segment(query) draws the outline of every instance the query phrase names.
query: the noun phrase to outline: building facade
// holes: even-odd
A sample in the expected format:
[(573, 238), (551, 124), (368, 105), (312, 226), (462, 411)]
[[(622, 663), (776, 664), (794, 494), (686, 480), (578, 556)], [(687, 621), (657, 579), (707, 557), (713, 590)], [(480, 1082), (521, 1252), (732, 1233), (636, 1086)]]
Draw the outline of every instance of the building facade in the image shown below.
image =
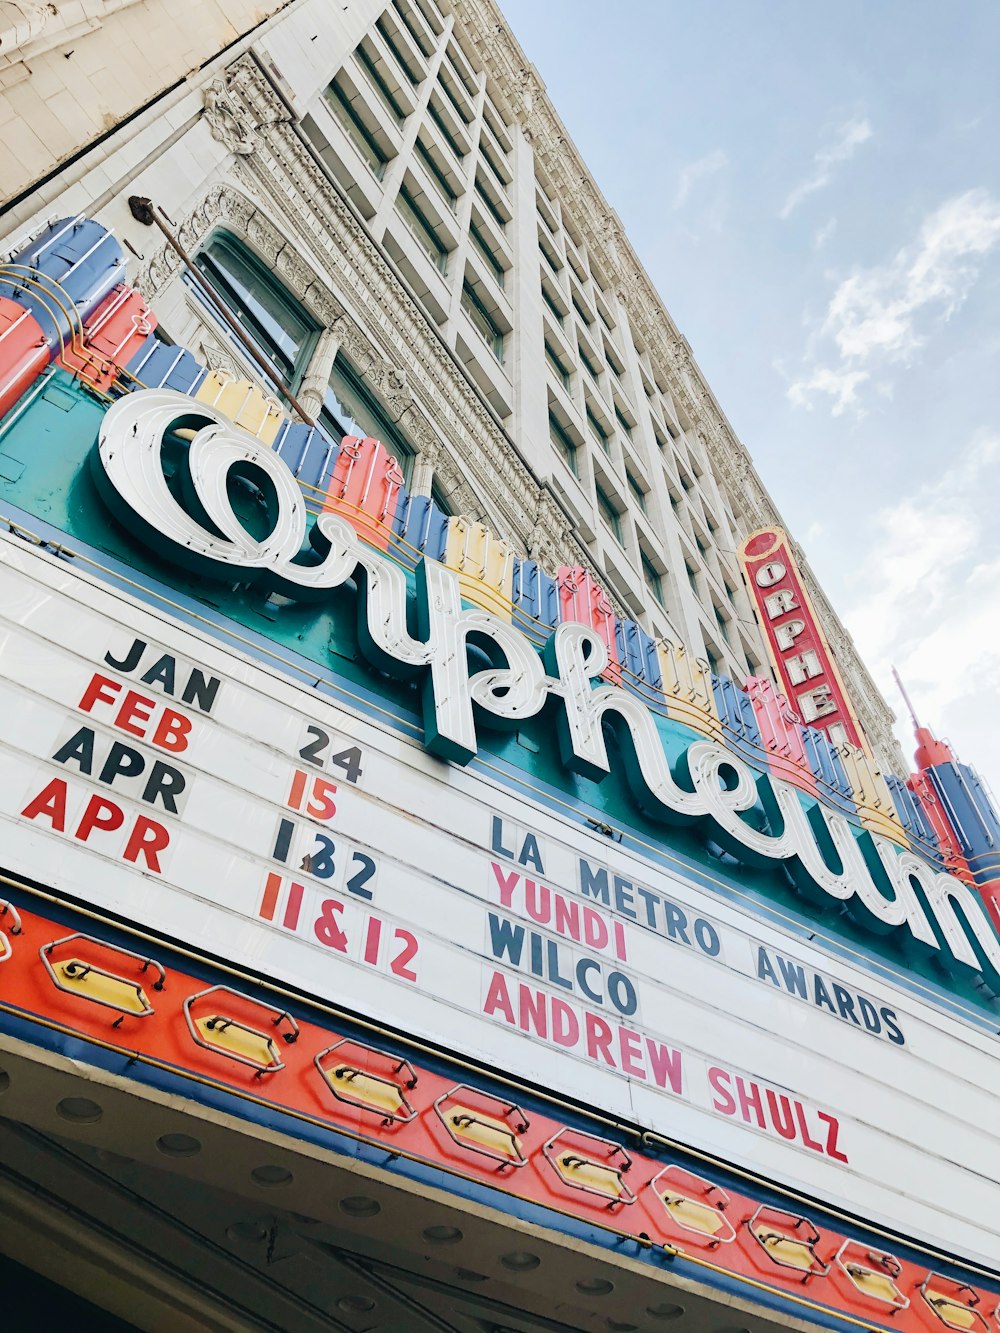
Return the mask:
[(0, 512), (4, 519), (4, 847), (0, 885), (0, 1114), (5, 1272), (22, 1301), (147, 1329), (654, 1330), (676, 1320), (713, 1330), (791, 1326), (992, 1329), (999, 1319), (995, 1017), (1000, 984), (998, 821), (982, 782), (927, 732), (907, 778), (887, 707), (499, 10), (489, 0), (199, 5), (193, 14), (144, 3), (3, 8), (4, 265), (0, 267)]

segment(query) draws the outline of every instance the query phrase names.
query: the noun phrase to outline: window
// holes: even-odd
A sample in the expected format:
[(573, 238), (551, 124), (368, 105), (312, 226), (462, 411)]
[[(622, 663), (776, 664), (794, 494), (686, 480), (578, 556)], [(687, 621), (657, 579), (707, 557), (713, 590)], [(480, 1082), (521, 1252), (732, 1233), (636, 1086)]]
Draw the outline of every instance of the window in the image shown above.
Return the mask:
[(435, 228), (416, 203), (405, 187), (401, 187), (396, 202), (397, 209), (409, 228), (442, 275), (447, 269), (449, 250), (437, 234)]
[(415, 151), (452, 212), (456, 211), (458, 196), (455, 192), (446, 174), (422, 139), (418, 137), (414, 144)]
[(270, 270), (232, 235), (218, 231), (195, 257), (196, 264), (228, 309), (281, 379), (294, 390), (300, 381), (320, 328)]
[(330, 110), (354, 145), (362, 159), (366, 162), (377, 179), (381, 181), (390, 156), (383, 148), (373, 132), (365, 123), (348, 94), (338, 83), (332, 82), (325, 91), (325, 97)]
[(588, 426), (592, 435), (600, 445), (604, 452), (610, 454), (610, 438), (607, 432), (595, 415), (588, 404), (586, 408), (586, 415)]
[(431, 491), (431, 498), (443, 514), (450, 515), (453, 513), (453, 507), (448, 497), (439, 483), (436, 478), (432, 480)]
[(443, 63), (438, 73), (438, 82), (455, 111), (466, 124), (470, 123), (473, 118), (472, 114), (454, 85), (454, 81), (446, 66)]
[(425, 57), (430, 57), (434, 52), (435, 46), (423, 26), (415, 17), (409, 5), (400, 4), (398, 0), (393, 0), (395, 10), (415, 43)]
[(556, 449), (574, 475), (578, 475), (577, 444), (572, 440), (567, 431), (550, 410), (548, 419), (549, 419), (550, 438)]
[(463, 284), (461, 303), (473, 324), (498, 361), (503, 362), (504, 332), (467, 280)]
[(570, 391), (570, 373), (549, 341), (545, 339), (544, 345), (546, 360), (557, 376), (564, 389), (568, 392)]
[(508, 184), (496, 155), (486, 141), (482, 139), (480, 143), (480, 152), (483, 159), (502, 190), (506, 192), (508, 188)]
[(573, 306), (582, 322), (589, 328), (594, 323), (593, 319), (586, 311), (583, 307), (575, 291), (572, 297)]
[(665, 605), (664, 601), (663, 582), (662, 577), (644, 551), (640, 551), (641, 566), (644, 580), (647, 586), (661, 606)]
[(320, 413), (320, 424), (335, 440), (340, 441), (346, 436), (372, 437), (377, 439), (399, 460), (408, 482), (411, 471), (413, 448), (349, 361), (338, 353)]
[(685, 561), (685, 569), (690, 586), (696, 597), (700, 596), (697, 578), (697, 570), (687, 561)]
[(557, 305), (546, 281), (543, 279), (541, 283), (541, 290), (543, 299), (550, 312), (560, 327), (564, 325), (564, 315)]
[(552, 246), (543, 235), (539, 235), (539, 246), (546, 261), (555, 276), (557, 277), (562, 266)]
[(586, 271), (579, 257), (567, 246), (567, 255), (570, 265), (577, 279), (581, 284), (585, 284), (587, 279)]
[(554, 219), (550, 214), (548, 203), (543, 201), (542, 196), (536, 192), (536, 205), (539, 216), (550, 233), (555, 238), (558, 234), (558, 226)]
[(721, 661), (711, 647), (706, 645), (706, 658), (709, 664), (710, 670), (713, 675), (717, 676), (721, 675)]
[(615, 327), (615, 322), (599, 298), (595, 302), (598, 315), (606, 330), (611, 333)]
[(421, 81), (409, 58), (404, 54), (401, 43), (397, 40), (398, 34), (398, 29), (392, 28), (385, 14), (377, 20), (375, 25), (387, 47), (391, 52), (410, 83), (415, 86)]
[(646, 492), (632, 472), (626, 469), (626, 475), (629, 488), (640, 510), (645, 513), (647, 503), (646, 496)]
[(624, 415), (620, 408), (615, 403), (615, 415), (619, 425), (627, 439), (631, 439), (633, 430), (633, 426)]
[(578, 351), (583, 364), (596, 384), (601, 372), (601, 367), (590, 354), (582, 342), (578, 342)]
[(430, 118), (436, 126), (447, 144), (458, 160), (462, 161), (465, 154), (452, 132), (448, 127), (441, 112), (432, 99), (428, 104), (427, 111)]
[(491, 247), (487, 239), (473, 219), (470, 223), (470, 236), (476, 249), (483, 259), (500, 288), (504, 288), (505, 282), (505, 269)]
[(380, 67), (381, 62), (374, 59), (363, 42), (355, 50), (355, 56), (382, 100), (397, 122), (401, 124), (405, 121), (408, 111), (400, 102), (387, 80), (383, 71)]
[(506, 229), (507, 219), (483, 182), (477, 172), (474, 188), (502, 234)]
[(715, 619), (724, 642), (729, 643), (730, 640), (728, 620), (717, 605), (713, 604), (713, 610)]
[(621, 517), (606, 492), (598, 485), (596, 489), (597, 508), (601, 518), (611, 531), (618, 543), (622, 545), (622, 530)]

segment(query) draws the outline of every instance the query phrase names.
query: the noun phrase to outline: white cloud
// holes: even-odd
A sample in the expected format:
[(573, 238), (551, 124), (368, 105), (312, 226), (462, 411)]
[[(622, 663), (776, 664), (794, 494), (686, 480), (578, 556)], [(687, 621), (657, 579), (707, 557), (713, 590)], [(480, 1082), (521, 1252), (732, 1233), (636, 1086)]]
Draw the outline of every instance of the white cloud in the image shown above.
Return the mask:
[[(855, 594), (843, 617), (862, 654), (890, 701), (895, 695), (889, 667), (895, 663), (923, 722), (954, 741), (961, 756), (1000, 783), (1000, 730), (989, 709), (1000, 697), (1000, 532), (994, 518), (995, 498), (1000, 492), (1000, 433), (980, 432), (942, 477), (878, 512), (875, 522), (880, 535), (854, 577)], [(908, 720), (900, 703), (894, 710), (902, 715), (898, 731), (906, 754), (914, 749)]]
[(716, 149), (701, 158), (686, 165), (679, 171), (678, 186), (674, 204), (675, 209), (681, 208), (691, 194), (694, 187), (700, 180), (714, 175), (726, 168), (729, 164), (728, 156), (723, 149)]
[[(818, 394), (832, 397), (834, 415), (858, 405), (857, 387), (894, 364), (908, 364), (933, 327), (947, 321), (966, 299), (988, 254), (1000, 243), (1000, 202), (984, 190), (973, 190), (950, 199), (925, 219), (915, 240), (892, 256), (885, 264), (857, 271), (841, 281), (833, 293), (816, 336), (827, 339), (840, 364), (815, 367), (788, 388), (788, 396), (795, 405), (809, 407)], [(874, 386), (889, 397), (892, 389), (883, 382)]]
[(830, 218), (826, 224), (815, 233), (814, 240), (814, 248), (818, 250), (824, 247), (836, 230), (838, 224), (836, 218)]
[(850, 407), (856, 406), (858, 401), (857, 388), (869, 379), (868, 372), (859, 370), (852, 371), (846, 370), (838, 371), (828, 368), (818, 368), (808, 377), (793, 383), (788, 390), (788, 396), (793, 405), (812, 410), (814, 397), (818, 394), (829, 396), (832, 400), (832, 416), (839, 416)]
[(791, 190), (778, 213), (779, 219), (786, 220), (805, 198), (827, 186), (832, 181), (835, 168), (852, 157), (858, 148), (872, 137), (873, 132), (868, 119), (855, 117), (841, 126), (834, 141), (821, 149), (814, 155), (812, 172)]

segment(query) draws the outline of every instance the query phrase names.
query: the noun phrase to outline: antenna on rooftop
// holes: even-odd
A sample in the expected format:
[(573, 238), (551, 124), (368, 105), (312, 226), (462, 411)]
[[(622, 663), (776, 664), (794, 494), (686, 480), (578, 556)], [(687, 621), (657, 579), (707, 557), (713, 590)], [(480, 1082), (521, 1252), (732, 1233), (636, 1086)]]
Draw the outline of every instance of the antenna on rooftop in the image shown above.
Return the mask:
[(905, 703), (911, 718), (915, 729), (919, 729), (920, 725), (912, 702), (903, 684), (897, 669), (893, 666), (891, 670), (897, 686), (902, 697)]

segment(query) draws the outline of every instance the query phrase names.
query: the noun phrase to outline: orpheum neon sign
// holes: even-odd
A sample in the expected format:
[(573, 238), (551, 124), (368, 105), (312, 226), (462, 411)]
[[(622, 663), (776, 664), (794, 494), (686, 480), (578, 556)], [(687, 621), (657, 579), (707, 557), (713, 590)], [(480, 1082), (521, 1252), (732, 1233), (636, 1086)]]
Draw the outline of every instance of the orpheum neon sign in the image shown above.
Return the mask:
[[(759, 774), (717, 741), (698, 739), (671, 765), (651, 712), (636, 696), (615, 685), (596, 682), (608, 665), (608, 648), (592, 627), (566, 622), (554, 628), (540, 655), (523, 633), (486, 610), (463, 606), (458, 574), (426, 557), (416, 569), (417, 638), (409, 632), (407, 578), (401, 566), (361, 540), (345, 519), (325, 512), (309, 527), (302, 492), (283, 460), (213, 409), (170, 389), (136, 391), (113, 404), (105, 418), (93, 469), (104, 500), (127, 528), (170, 560), (231, 581), (234, 571), (296, 601), (322, 600), (353, 578), (359, 587), (359, 643), (368, 660), (380, 669), (419, 682), (426, 748), (456, 763), (468, 763), (478, 751), (476, 722), (511, 728), (551, 706), (564, 765), (597, 782), (612, 773), (603, 725), (613, 723), (620, 737), (624, 778), (643, 813), (667, 824), (693, 826), (745, 865), (783, 864), (801, 892), (840, 901), (861, 926), (877, 934), (903, 929), (953, 973), (971, 969), (1000, 992), (1000, 941), (969, 888), (873, 832), (856, 833), (845, 818), (770, 774)], [(234, 470), (256, 477), (269, 512), (270, 531), (257, 540), (232, 509), (227, 486)], [(162, 457), (164, 438), (174, 429), (193, 428), (181, 505), (166, 482)], [(488, 651), (490, 667), (472, 671), (467, 648), (471, 641)]]
[(771, 656), (786, 693), (805, 722), (826, 732), (832, 741), (865, 748), (864, 738), (839, 676), (833, 656), (807, 594), (786, 535), (781, 529), (766, 529), (751, 534), (742, 545), (740, 556), (771, 652)]

